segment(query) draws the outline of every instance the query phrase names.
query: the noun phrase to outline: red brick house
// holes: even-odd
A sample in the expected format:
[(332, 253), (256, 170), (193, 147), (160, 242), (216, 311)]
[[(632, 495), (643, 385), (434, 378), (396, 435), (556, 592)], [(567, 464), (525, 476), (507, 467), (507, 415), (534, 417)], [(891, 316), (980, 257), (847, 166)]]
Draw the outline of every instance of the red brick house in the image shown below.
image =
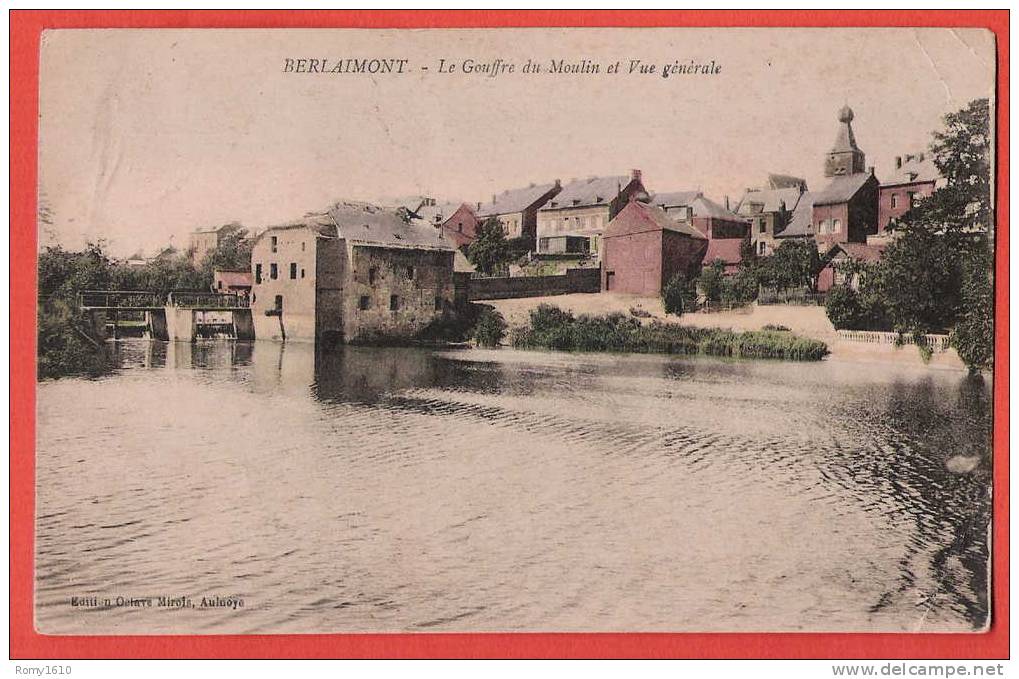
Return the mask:
[(213, 273), (213, 291), (222, 294), (248, 295), (252, 289), (253, 279), (252, 274), (250, 270), (239, 271), (223, 270), (215, 270)]
[(891, 222), (901, 217), (913, 207), (918, 200), (930, 196), (938, 186), (941, 179), (940, 174), (929, 154), (920, 153), (895, 157), (895, 173), (880, 185), (879, 196), (877, 235), (882, 236)]
[(815, 237), (820, 246), (847, 242), (866, 243), (867, 236), (877, 232), (879, 184), (871, 168), (870, 172), (834, 177), (827, 187), (813, 197), (812, 221), (814, 225)]
[(709, 243), (703, 262), (705, 267), (717, 259), (723, 260), (726, 274), (735, 273), (741, 260), (740, 250), (742, 241), (747, 237), (750, 225), (747, 220), (717, 203), (707, 198), (701, 192), (682, 191), (656, 194), (650, 202), (664, 210), (668, 216), (683, 224), (688, 225), (708, 239)]
[(411, 216), (427, 222), (432, 226), (438, 229), (443, 237), (456, 248), (466, 245), (473, 241), (476, 236), (479, 219), (472, 207), (464, 202), (453, 202), (439, 203), (433, 198), (424, 197), (418, 203), (415, 208), (409, 204), (405, 205)]
[(689, 223), (674, 220), (659, 207), (632, 200), (608, 224), (602, 235), (602, 291), (657, 297), (665, 284), (678, 272), (691, 277), (696, 276), (708, 244), (707, 238)]

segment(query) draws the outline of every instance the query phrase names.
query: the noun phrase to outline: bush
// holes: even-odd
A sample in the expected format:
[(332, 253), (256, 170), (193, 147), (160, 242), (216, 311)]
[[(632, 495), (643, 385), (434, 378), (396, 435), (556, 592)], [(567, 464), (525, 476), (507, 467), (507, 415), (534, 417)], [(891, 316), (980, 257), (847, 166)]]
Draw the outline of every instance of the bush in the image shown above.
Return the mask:
[(847, 286), (840, 285), (834, 287), (829, 291), (825, 305), (827, 317), (837, 330), (845, 329), (854, 330), (867, 328), (868, 315), (862, 304), (859, 294), (853, 289)]
[(531, 327), (514, 329), (510, 339), (514, 347), (588, 351), (614, 351), (639, 353), (700, 354), (753, 358), (782, 358), (798, 360), (820, 360), (829, 353), (825, 342), (797, 337), (789, 332), (759, 331), (738, 333), (725, 330), (694, 328), (655, 321), (644, 326), (637, 319), (618, 313), (596, 316), (582, 315), (577, 317), (549, 305), (543, 305), (531, 313)]
[(967, 262), (962, 289), (963, 309), (958, 322), (950, 336), (950, 342), (970, 371), (974, 373), (992, 366), (994, 355), (994, 306), (990, 259), (985, 253), (980, 253)]
[(475, 341), (479, 346), (486, 347), (498, 347), (506, 334), (507, 325), (502, 315), (494, 309), (490, 308), (486, 308), (480, 315), (474, 327), (473, 336)]
[(766, 331), (783, 332), (788, 332), (791, 330), (787, 326), (781, 325), (771, 324), (767, 324), (762, 327), (762, 330)]
[(648, 318), (653, 317), (651, 313), (644, 309), (639, 307), (631, 307), (629, 310), (630, 315), (636, 318)]
[(682, 274), (675, 274), (668, 282), (662, 290), (661, 295), (665, 312), (667, 314), (679, 316), (690, 307), (688, 300), (696, 295), (695, 290), (691, 290), (692, 286)]

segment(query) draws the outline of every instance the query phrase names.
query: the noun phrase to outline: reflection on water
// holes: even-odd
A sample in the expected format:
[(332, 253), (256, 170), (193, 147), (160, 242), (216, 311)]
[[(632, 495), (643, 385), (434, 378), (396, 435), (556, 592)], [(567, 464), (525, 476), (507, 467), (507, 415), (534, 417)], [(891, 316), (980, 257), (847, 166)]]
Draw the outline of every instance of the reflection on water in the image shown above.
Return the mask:
[[(116, 344), (117, 374), (98, 380), (62, 379), (39, 386), (37, 592), (37, 626), (46, 633), (264, 632), (554, 630), (757, 631), (780, 630), (939, 631), (980, 629), (987, 624), (990, 384), (955, 372), (832, 363), (741, 362), (696, 358), (352, 347), (316, 353), (311, 346), (212, 341), (189, 344), (138, 341)], [(243, 600), (244, 607), (197, 607), (202, 597)], [(196, 608), (158, 606), (160, 597), (192, 598)], [(72, 606), (71, 597), (96, 598), (99, 605)], [(152, 598), (153, 606), (118, 604), (126, 600)]]

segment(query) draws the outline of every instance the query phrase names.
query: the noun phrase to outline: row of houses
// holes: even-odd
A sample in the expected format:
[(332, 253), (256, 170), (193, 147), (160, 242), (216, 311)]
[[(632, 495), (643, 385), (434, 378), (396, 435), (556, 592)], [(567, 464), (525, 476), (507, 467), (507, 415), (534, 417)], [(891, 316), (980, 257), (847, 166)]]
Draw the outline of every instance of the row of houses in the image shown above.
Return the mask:
[[(888, 239), (888, 226), (922, 197), (931, 194), (940, 182), (931, 159), (919, 154), (897, 159), (894, 174), (881, 184), (855, 140), (852, 110), (844, 106), (838, 113), (836, 141), (822, 158), (827, 185), (815, 193), (802, 178), (772, 173), (762, 188), (748, 188), (734, 206), (727, 198), (717, 203), (695, 189), (650, 193), (639, 169), (624, 175), (534, 184), (493, 195), (489, 202), (440, 202), (425, 196), (385, 207), (347, 200), (284, 224), (269, 227), (255, 238), (250, 273), (218, 272), (214, 285), (222, 292), (241, 290), (249, 280), (256, 333), (260, 338), (353, 339), (414, 334), (455, 303), (454, 271), (465, 261), (461, 250), (477, 237), (479, 223), (497, 219), (508, 238), (521, 239), (537, 258), (578, 258), (599, 269), (603, 291), (655, 296), (676, 272), (695, 277), (702, 267), (720, 260), (727, 274), (739, 268), (742, 243), (748, 239), (759, 256), (768, 256), (786, 239), (812, 239), (828, 262), (847, 258), (874, 261)], [(822, 291), (837, 282), (832, 266), (818, 280)], [(198, 232), (199, 245), (213, 247), (209, 232)]]

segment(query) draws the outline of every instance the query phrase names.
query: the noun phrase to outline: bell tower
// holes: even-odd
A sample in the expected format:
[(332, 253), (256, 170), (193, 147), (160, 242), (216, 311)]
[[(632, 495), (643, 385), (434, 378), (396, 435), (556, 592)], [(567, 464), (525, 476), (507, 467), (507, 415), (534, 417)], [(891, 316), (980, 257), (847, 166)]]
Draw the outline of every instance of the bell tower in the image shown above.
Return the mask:
[(826, 156), (825, 161), (824, 173), (826, 177), (834, 177), (865, 172), (865, 153), (857, 146), (851, 123), (855, 115), (848, 105), (842, 107), (838, 113), (839, 128), (835, 143)]

